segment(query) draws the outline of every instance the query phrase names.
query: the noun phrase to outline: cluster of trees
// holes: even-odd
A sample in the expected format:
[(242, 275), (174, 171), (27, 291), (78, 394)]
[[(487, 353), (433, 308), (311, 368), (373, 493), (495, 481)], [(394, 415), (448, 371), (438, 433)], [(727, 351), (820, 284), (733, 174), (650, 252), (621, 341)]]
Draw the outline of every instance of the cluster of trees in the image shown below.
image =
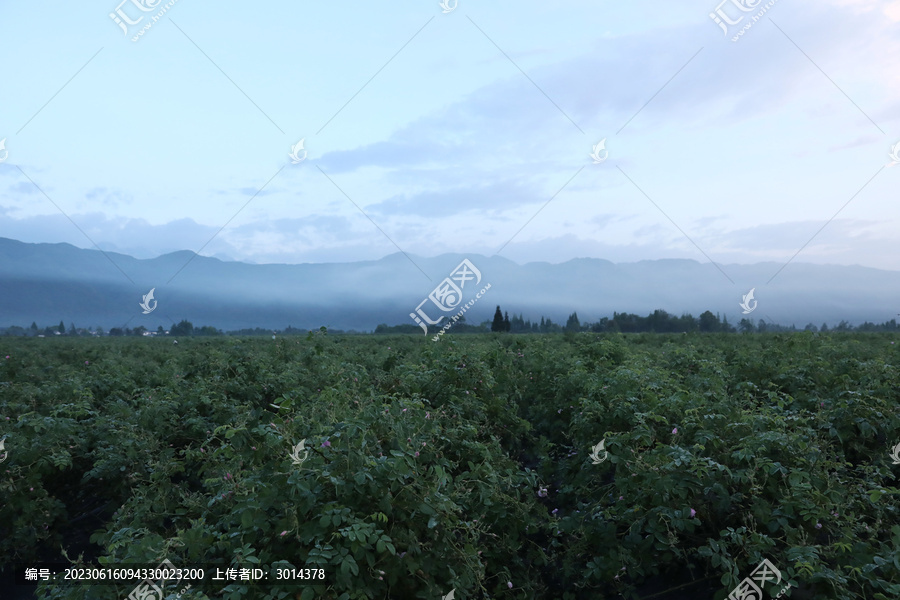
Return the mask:
[[(456, 333), (484, 333), (488, 331), (512, 333), (559, 333), (584, 331), (599, 332), (645, 332), (674, 333), (694, 331), (713, 332), (736, 332), (726, 319), (707, 311), (700, 315), (699, 319), (688, 314), (677, 317), (671, 315), (659, 309), (647, 317), (626, 313), (615, 313), (611, 319), (605, 317), (594, 323), (581, 323), (576, 311), (568, 316), (565, 325), (553, 322), (550, 318), (541, 317), (539, 321), (532, 321), (524, 318), (521, 314), (511, 316), (497, 305), (492, 321), (486, 321), (478, 325), (467, 325), (463, 316), (454, 325), (452, 331)], [(413, 324), (404, 324), (393, 326), (383, 324), (376, 327), (375, 334), (392, 333), (421, 333), (421, 327)], [(777, 331), (790, 329), (760, 322), (761, 330)], [(429, 332), (438, 331), (439, 327), (431, 326)], [(750, 324), (751, 330), (757, 330), (757, 326)]]
[[(126, 336), (143, 336), (148, 330), (146, 327), (140, 326), (132, 329), (125, 327), (121, 328), (117, 327), (111, 328), (108, 333), (109, 336), (117, 337)], [(160, 326), (157, 331), (157, 335), (165, 335)]]
[[(281, 330), (277, 330), (257, 328), (246, 328), (238, 330), (225, 331), (225, 335), (242, 336), (269, 336), (273, 335), (284, 336), (293, 336), (308, 335), (312, 330), (301, 328), (296, 328), (289, 326), (285, 329)], [(343, 330), (326, 328), (329, 333), (338, 334), (359, 334), (354, 330)], [(320, 328), (314, 331), (322, 331)]]
[(728, 323), (727, 317), (721, 318), (708, 310), (695, 319), (690, 313), (677, 317), (669, 314), (662, 310), (658, 310), (645, 318), (635, 314), (613, 312), (613, 318), (605, 317), (596, 322), (581, 323), (576, 311), (569, 315), (564, 325), (555, 323), (550, 319), (542, 316), (539, 323), (524, 319), (521, 314), (510, 318), (498, 305), (491, 326), (491, 331), (517, 333), (552, 333), (585, 331), (598, 332), (621, 332), (625, 333), (638, 332), (675, 333), (694, 331), (713, 332), (732, 332), (736, 330)]
[[(381, 324), (376, 327), (374, 331), (375, 334), (423, 334), (422, 328), (418, 325), (408, 323), (392, 326), (385, 324)], [(470, 324), (465, 320), (465, 315), (461, 315), (454, 324), (452, 328), (452, 333), (484, 333), (489, 330), (490, 322), (486, 321), (476, 325)], [(428, 333), (437, 333), (446, 321), (444, 321), (438, 326), (428, 326)]]
[(491, 331), (507, 332), (514, 333), (558, 333), (564, 331), (575, 331), (582, 330), (578, 320), (577, 313), (570, 315), (565, 327), (553, 322), (551, 319), (542, 317), (539, 323), (524, 319), (522, 315), (514, 315), (511, 319), (507, 313), (501, 313), (501, 308), (497, 306), (493, 321), (491, 323)]
[(82, 336), (103, 335), (103, 329), (98, 327), (97, 329), (90, 329), (76, 328), (72, 322), (67, 330), (62, 319), (58, 325), (48, 326), (41, 328), (34, 321), (29, 328), (25, 328), (18, 326), (11, 326), (2, 330), (4, 335), (24, 337), (29, 336), (33, 337), (38, 336), (43, 336), (47, 337), (60, 335), (75, 336)]
[[(837, 325), (831, 328), (825, 322), (819, 327), (811, 323), (807, 324), (803, 329), (805, 331), (820, 332), (893, 332), (900, 331), (900, 326), (895, 319), (878, 324), (872, 323), (867, 321), (858, 326), (854, 326), (843, 320)], [(787, 331), (799, 331), (795, 326), (787, 327), (765, 322), (761, 320), (755, 325), (750, 321), (743, 318), (739, 324), (739, 328), (741, 332), (745, 333), (774, 331), (778, 332)]]
[[(57, 325), (41, 328), (34, 322), (27, 328), (12, 326), (0, 329), (3, 335), (20, 337), (27, 336), (35, 337), (41, 335), (46, 337), (63, 335), (64, 336), (143, 336), (152, 330), (141, 325), (134, 328), (122, 327), (113, 327), (107, 333), (101, 326), (85, 329), (75, 327), (74, 323), (66, 330), (63, 320)], [(241, 336), (264, 335), (269, 336), (273, 334), (284, 335), (306, 335), (310, 330), (294, 328), (290, 326), (283, 330), (277, 331), (259, 328), (251, 329), (243, 329), (225, 332), (211, 326), (195, 327), (189, 320), (184, 320), (172, 325), (169, 330), (164, 330), (162, 326), (158, 326), (155, 332), (149, 335), (193, 336), (237, 335)], [(333, 330), (333, 333), (357, 333), (352, 331)]]
[[(745, 317), (734, 327), (726, 317), (706, 311), (696, 317), (688, 313), (678, 316), (672, 315), (663, 310), (657, 310), (645, 317), (635, 314), (614, 312), (612, 318), (604, 317), (596, 322), (581, 323), (576, 312), (570, 314), (564, 326), (554, 323), (548, 318), (541, 317), (540, 322), (532, 322), (519, 315), (508, 316), (498, 305), (489, 329), (494, 332), (525, 333), (552, 333), (585, 331), (634, 333), (641, 332), (669, 333), (706, 332), (750, 333), (761, 332), (784, 332), (799, 331), (795, 325), (785, 326), (760, 320), (755, 323)], [(878, 324), (866, 322), (855, 327), (844, 320), (830, 330), (826, 322), (820, 328), (811, 323), (805, 326), (804, 330), (809, 331), (861, 332), (900, 331), (897, 321), (893, 319), (884, 323)]]
[(500, 306), (498, 305), (490, 328), (492, 332), (511, 332), (511, 323), (507, 312), (506, 314), (501, 312)]
[(659, 309), (645, 317), (634, 314), (614, 312), (612, 319), (605, 317), (596, 322), (585, 325), (585, 329), (596, 332), (619, 332), (628, 333), (635, 332), (684, 333), (697, 331), (702, 332), (735, 332), (735, 328), (728, 322), (727, 317), (722, 317), (709, 311), (705, 311), (697, 318), (688, 313), (680, 316), (671, 315), (665, 311)]
[[(4, 335), (11, 336), (100, 336), (107, 335), (116, 337), (121, 336), (145, 336), (150, 330), (142, 325), (134, 328), (122, 327), (113, 327), (107, 332), (100, 326), (93, 328), (76, 328), (73, 322), (67, 330), (61, 320), (58, 326), (49, 326), (41, 329), (34, 321), (28, 329), (17, 326), (12, 326), (2, 330)], [(183, 320), (179, 323), (172, 325), (170, 331), (165, 331), (161, 325), (150, 335), (221, 335), (221, 331), (209, 326), (205, 326), (197, 329), (188, 321)]]
[[(857, 327), (849, 326), (849, 330), (864, 332), (869, 332), (900, 331), (900, 324), (897, 323), (896, 319), (891, 320), (880, 324), (870, 323), (867, 321)], [(842, 321), (835, 329), (837, 331), (843, 331), (839, 328), (843, 325), (847, 326), (846, 322)], [(827, 325), (823, 323), (823, 327), (827, 327)], [(807, 325), (807, 329), (809, 329), (811, 325)]]

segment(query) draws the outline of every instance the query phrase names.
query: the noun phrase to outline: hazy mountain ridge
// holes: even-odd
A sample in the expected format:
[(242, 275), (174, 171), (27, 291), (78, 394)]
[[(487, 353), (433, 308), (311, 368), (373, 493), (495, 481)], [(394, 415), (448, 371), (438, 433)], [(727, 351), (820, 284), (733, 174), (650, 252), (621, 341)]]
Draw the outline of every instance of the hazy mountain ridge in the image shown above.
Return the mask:
[[(746, 265), (719, 265), (733, 283), (713, 264), (684, 259), (669, 259), (616, 264), (603, 259), (579, 258), (558, 264), (536, 262), (520, 265), (500, 256), (449, 254), (426, 258), (396, 253), (377, 260), (343, 263), (271, 264), (260, 265), (225, 261), (181, 251), (149, 259), (77, 248), (68, 244), (30, 244), (0, 237), (0, 326), (73, 322), (78, 326), (167, 326), (182, 319), (223, 329), (250, 327), (281, 328), (316, 328), (322, 325), (343, 329), (371, 330), (379, 324), (414, 323), (409, 314), (466, 257), (483, 275), (476, 289), (471, 281), (464, 290), (465, 302), (489, 282), (492, 288), (466, 313), (469, 323), (489, 320), (498, 304), (505, 310), (535, 320), (544, 315), (559, 323), (576, 310), (582, 322), (593, 321), (617, 311), (645, 315), (659, 308), (676, 315), (687, 312), (697, 316), (706, 309), (723, 314), (733, 325), (743, 317), (796, 325), (890, 320), (900, 312), (900, 273), (864, 267), (791, 263), (767, 286), (766, 282), (784, 266), (775, 262)], [(152, 287), (158, 306), (151, 314), (143, 315), (138, 303)], [(757, 309), (745, 316), (739, 302), (754, 287)], [(424, 306), (434, 318), (442, 313), (428, 303)]]

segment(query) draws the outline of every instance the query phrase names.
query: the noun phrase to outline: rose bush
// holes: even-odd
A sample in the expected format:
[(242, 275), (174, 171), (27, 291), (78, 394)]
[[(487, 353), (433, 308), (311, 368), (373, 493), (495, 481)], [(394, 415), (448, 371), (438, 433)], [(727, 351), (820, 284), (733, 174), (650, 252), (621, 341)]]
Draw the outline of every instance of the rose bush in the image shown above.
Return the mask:
[[(182, 567), (313, 567), (326, 572), (325, 581), (301, 586), (275, 580), (194, 583), (182, 598), (441, 598), (454, 589), (456, 598), (723, 598), (765, 558), (781, 570), (786, 597), (889, 598), (900, 596), (900, 513), (891, 448), (900, 442), (900, 380), (896, 347), (888, 334), (664, 335), (449, 335), (436, 344), (415, 336), (331, 336), (320, 333), (301, 339), (182, 339), (178, 347), (155, 339), (1, 339), (0, 430), (9, 457), (0, 466), (0, 563), (7, 578), (12, 567), (41, 560), (82, 564), (172, 563)], [(41, 582), (37, 597), (63, 600), (125, 598), (135, 584), (82, 586)], [(588, 453), (605, 439), (604, 459), (595, 465)]]

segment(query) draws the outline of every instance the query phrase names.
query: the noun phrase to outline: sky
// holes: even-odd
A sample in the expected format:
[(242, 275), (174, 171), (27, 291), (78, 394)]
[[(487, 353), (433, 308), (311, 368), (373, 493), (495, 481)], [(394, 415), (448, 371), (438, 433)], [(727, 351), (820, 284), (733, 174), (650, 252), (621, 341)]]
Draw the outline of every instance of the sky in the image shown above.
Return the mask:
[(61, 242), (148, 258), (179, 250), (252, 263), (304, 263), (372, 260), (401, 251), (411, 255), (496, 254), (520, 263), (594, 257), (620, 262), (677, 257), (726, 264), (808, 262), (900, 270), (900, 164), (892, 165), (900, 147), (900, 1), (832, 0), (798, 3), (783, 0), (591, 1), (431, 1), (208, 3), (181, 0), (90, 1), (67, 6), (0, 1), (0, 36), (6, 56), (0, 68), (0, 236), (28, 242)]

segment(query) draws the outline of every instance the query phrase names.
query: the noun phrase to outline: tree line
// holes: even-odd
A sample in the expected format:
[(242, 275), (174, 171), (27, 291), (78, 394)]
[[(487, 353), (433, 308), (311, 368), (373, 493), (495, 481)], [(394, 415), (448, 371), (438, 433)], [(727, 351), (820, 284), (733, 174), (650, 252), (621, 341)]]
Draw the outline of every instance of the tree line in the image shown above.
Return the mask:
[[(595, 322), (581, 323), (576, 311), (569, 315), (564, 325), (542, 316), (538, 322), (525, 319), (522, 314), (510, 315), (497, 306), (492, 320), (483, 322), (479, 325), (466, 324), (463, 316), (450, 331), (458, 333), (483, 333), (487, 332), (516, 333), (612, 332), (629, 333), (677, 333), (700, 332), (752, 333), (801, 331), (795, 325), (786, 326), (760, 320), (756, 322), (746, 318), (741, 319), (736, 325), (732, 325), (725, 316), (706, 311), (695, 317), (689, 313), (676, 316), (659, 309), (646, 316), (614, 312), (612, 317), (604, 317)], [(854, 327), (845, 320), (830, 328), (826, 322), (820, 326), (810, 323), (803, 327), (804, 331), (869, 332), (900, 331), (896, 319), (879, 324), (867, 322)], [(374, 333), (416, 333), (422, 331), (418, 325), (406, 324), (393, 327), (383, 324), (377, 327)], [(439, 331), (438, 326), (431, 326), (428, 333)]]
[[(474, 324), (467, 323), (463, 314), (450, 331), (454, 333), (573, 333), (577, 332), (662, 333), (712, 332), (743, 333), (784, 332), (801, 331), (795, 325), (785, 326), (760, 320), (756, 322), (746, 318), (733, 325), (724, 317), (706, 310), (696, 318), (689, 313), (677, 316), (660, 309), (644, 317), (635, 314), (614, 312), (612, 317), (604, 317), (594, 322), (581, 323), (576, 311), (569, 315), (564, 325), (542, 316), (538, 322), (525, 319), (522, 314), (510, 315), (497, 306), (492, 320)], [(67, 329), (62, 319), (58, 325), (40, 327), (34, 322), (27, 328), (12, 326), (0, 330), (6, 336), (50, 337), (55, 336), (202, 336), (233, 335), (238, 336), (307, 335), (309, 330), (290, 326), (282, 330), (256, 328), (235, 330), (226, 332), (211, 326), (196, 327), (187, 319), (174, 324), (166, 331), (161, 325), (153, 332), (142, 326), (133, 328), (115, 327), (106, 332), (102, 327), (78, 328), (72, 322)], [(808, 324), (801, 330), (816, 332), (900, 332), (896, 318), (879, 324), (867, 322), (855, 326), (843, 320), (835, 326)], [(421, 327), (413, 324), (388, 325), (379, 324), (373, 334), (423, 333)], [(333, 334), (360, 334), (354, 330), (328, 329)], [(429, 326), (429, 333), (438, 333), (440, 326)]]

